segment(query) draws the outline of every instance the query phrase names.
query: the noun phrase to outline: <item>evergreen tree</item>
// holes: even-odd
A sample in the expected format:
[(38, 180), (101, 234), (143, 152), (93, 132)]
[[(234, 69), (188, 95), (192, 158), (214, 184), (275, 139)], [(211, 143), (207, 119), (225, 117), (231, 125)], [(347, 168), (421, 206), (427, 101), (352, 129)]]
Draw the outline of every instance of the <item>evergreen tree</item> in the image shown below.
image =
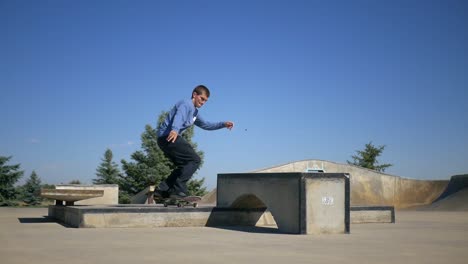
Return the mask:
[(145, 131), (141, 136), (142, 143), (141, 145), (142, 149), (135, 152), (130, 156), (133, 161), (129, 162), (122, 160), (122, 168), (125, 173), (121, 181), (121, 189), (130, 195), (136, 194), (150, 185), (154, 185), (160, 182), (164, 177), (164, 176), (169, 174), (171, 168), (171, 164), (164, 156), (162, 152), (157, 145), (157, 137), (156, 130), (149, 125), (145, 125)]
[(205, 179), (203, 178), (199, 180), (195, 179), (191, 179), (187, 184), (187, 187), (190, 194), (190, 195), (199, 196), (205, 196), (203, 195), (207, 194), (206, 187), (203, 186)]
[[(131, 157), (133, 161), (129, 162), (122, 160), (122, 168), (125, 173), (126, 174), (121, 176), (120, 186), (123, 191), (130, 195), (136, 194), (150, 185), (157, 185), (163, 180), (167, 178), (175, 166), (170, 160), (166, 158), (164, 154), (157, 144), (157, 130), (149, 125), (145, 125), (145, 130), (141, 136), (142, 143), (141, 146), (142, 150), (137, 151), (132, 154)], [(203, 163), (203, 151), (197, 151), (197, 144), (192, 141), (194, 133), (193, 125), (183, 133), (182, 137), (193, 146)], [(199, 193), (199, 190), (204, 191), (201, 187), (203, 185), (204, 179), (200, 180), (192, 180), (188, 184), (194, 192)], [(168, 112), (162, 112), (158, 119), (158, 124), (157, 128), (159, 128), (164, 120)]]
[(380, 146), (376, 147), (371, 143), (373, 142), (369, 142), (369, 143), (365, 145), (365, 149), (362, 151), (357, 151), (357, 155), (352, 156), (353, 160), (352, 162), (348, 161), (346, 163), (350, 164), (370, 169), (375, 170), (380, 172), (384, 172), (386, 168), (387, 168), (394, 165), (390, 164), (386, 164), (378, 165), (379, 163), (377, 159), (377, 157), (379, 157), (383, 151), (385, 147), (385, 145)]
[(118, 184), (118, 177), (120, 173), (118, 167), (118, 166), (113, 160), (112, 162), (113, 156), (113, 152), (109, 149), (108, 148), (105, 152), (104, 157), (101, 164), (100, 165), (96, 170), (96, 174), (97, 178), (92, 180), (94, 184)]
[(68, 183), (70, 184), (79, 184), (77, 185), (81, 184), (80, 180), (73, 180)]
[(9, 205), (14, 204), (13, 200), (16, 198), (17, 194), (14, 184), (23, 176), (24, 172), (20, 170), (20, 164), (12, 165), (7, 165), (7, 162), (12, 158), (10, 157), (0, 156), (0, 206)]
[(55, 185), (51, 184), (42, 184), (41, 187), (41, 189), (55, 189)]
[(33, 171), (29, 178), (23, 187), (23, 200), (26, 204), (31, 205), (36, 205), (41, 204), (42, 200), (40, 196), (41, 185), (41, 181), (39, 177), (37, 175), (35, 171)]

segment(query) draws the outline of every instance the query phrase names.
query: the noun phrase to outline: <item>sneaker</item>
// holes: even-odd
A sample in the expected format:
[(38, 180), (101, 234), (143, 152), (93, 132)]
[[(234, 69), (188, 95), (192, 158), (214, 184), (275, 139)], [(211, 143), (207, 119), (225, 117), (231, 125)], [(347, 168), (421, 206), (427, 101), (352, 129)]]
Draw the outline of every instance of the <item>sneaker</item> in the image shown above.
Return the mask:
[(170, 194), (169, 198), (178, 199), (186, 199), (184, 198), (188, 197), (188, 195), (182, 192), (174, 192)]
[(154, 198), (161, 199), (167, 198), (169, 197), (169, 193), (167, 191), (163, 191), (159, 190), (156, 189), (153, 194)]

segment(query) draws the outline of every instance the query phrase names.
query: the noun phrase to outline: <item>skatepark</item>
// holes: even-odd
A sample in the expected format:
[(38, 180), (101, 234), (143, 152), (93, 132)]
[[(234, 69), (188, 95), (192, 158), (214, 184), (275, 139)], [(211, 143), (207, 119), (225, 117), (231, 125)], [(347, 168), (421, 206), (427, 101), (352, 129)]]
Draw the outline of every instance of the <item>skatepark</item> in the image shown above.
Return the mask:
[[(317, 160), (309, 160), (285, 164), (244, 174), (225, 175), (221, 185), (218, 175), (218, 189), (204, 197), (204, 204), (198, 210), (212, 210), (214, 204), (220, 208), (215, 213), (224, 215), (220, 219), (232, 219), (237, 209), (250, 210), (250, 215), (257, 210), (266, 207), (277, 223), (271, 224), (269, 217), (265, 215), (253, 225), (235, 225), (235, 220), (231, 225), (154, 227), (150, 226), (101, 228), (73, 228), (48, 216), (51, 212), (46, 208), (0, 208), (0, 238), (2, 263), (25, 263), (33, 261), (43, 263), (177, 263), (182, 261), (192, 263), (393, 263), (465, 263), (468, 256), (468, 214), (466, 176), (454, 177), (449, 180), (432, 181), (416, 180), (378, 173), (349, 165)], [(342, 197), (334, 192), (345, 189), (346, 181), (350, 184), (349, 203), (351, 208), (359, 206), (390, 207), (395, 208), (394, 222), (354, 223), (351, 216), (349, 232), (343, 232), (346, 226), (338, 225), (339, 232), (316, 233), (297, 229), (294, 224), (304, 227), (318, 223), (329, 228), (328, 223), (308, 219), (310, 215), (322, 214), (345, 219), (341, 212), (347, 207), (330, 207), (332, 200), (334, 206), (346, 204), (346, 195)], [(289, 198), (276, 199), (264, 187), (290, 186)], [(166, 214), (179, 210), (186, 210), (187, 217), (193, 217), (195, 208), (166, 208)], [(331, 180), (320, 177), (314, 177), (318, 170), (334, 175)], [(285, 207), (276, 201), (288, 201), (292, 204), (299, 204), (298, 210), (292, 210), (290, 206)], [(292, 178), (299, 176), (302, 181), (285, 181), (283, 172)], [(289, 222), (288, 218), (280, 218), (284, 215), (298, 215), (299, 219)], [(328, 195), (316, 198), (311, 194), (323, 191)], [(302, 196), (294, 196), (295, 188), (302, 190)], [(140, 205), (139, 208), (150, 208), (154, 210), (155, 205)], [(336, 175), (340, 173), (350, 174), (349, 178)], [(127, 218), (142, 216), (130, 213)], [(249, 181), (242, 186), (244, 178)], [(301, 206), (301, 200), (308, 202)], [(302, 183), (295, 187), (294, 182)], [(252, 196), (245, 193), (258, 193)], [(182, 218), (174, 222), (183, 222)], [(259, 173), (258, 177), (251, 173)], [(315, 208), (308, 208), (310, 204)]]

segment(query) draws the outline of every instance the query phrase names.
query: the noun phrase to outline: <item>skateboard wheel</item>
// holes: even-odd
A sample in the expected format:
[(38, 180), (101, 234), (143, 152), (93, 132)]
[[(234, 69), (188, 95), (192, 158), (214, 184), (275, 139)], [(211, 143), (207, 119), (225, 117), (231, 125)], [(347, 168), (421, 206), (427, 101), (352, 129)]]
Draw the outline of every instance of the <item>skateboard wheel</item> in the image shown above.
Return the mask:
[(182, 203), (178, 203), (177, 206), (178, 207), (182, 207), (183, 206)]
[(199, 206), (198, 205), (197, 203), (193, 203), (193, 207), (195, 208)]
[(164, 207), (168, 207), (168, 204), (166, 202), (162, 205), (164, 205)]

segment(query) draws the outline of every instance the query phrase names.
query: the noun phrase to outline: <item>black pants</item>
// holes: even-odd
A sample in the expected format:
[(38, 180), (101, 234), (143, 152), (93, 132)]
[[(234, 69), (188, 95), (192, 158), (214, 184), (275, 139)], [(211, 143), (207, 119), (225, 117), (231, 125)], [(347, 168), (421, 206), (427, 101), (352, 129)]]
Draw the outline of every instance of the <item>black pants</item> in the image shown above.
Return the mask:
[(176, 165), (176, 169), (170, 174), (166, 180), (161, 182), (157, 188), (161, 191), (166, 191), (178, 193), (178, 192), (182, 192), (188, 195), (187, 183), (201, 164), (201, 159), (190, 144), (181, 136), (178, 136), (174, 143), (168, 142), (166, 136), (160, 138), (158, 138), (157, 143), (167, 158), (168, 158)]

